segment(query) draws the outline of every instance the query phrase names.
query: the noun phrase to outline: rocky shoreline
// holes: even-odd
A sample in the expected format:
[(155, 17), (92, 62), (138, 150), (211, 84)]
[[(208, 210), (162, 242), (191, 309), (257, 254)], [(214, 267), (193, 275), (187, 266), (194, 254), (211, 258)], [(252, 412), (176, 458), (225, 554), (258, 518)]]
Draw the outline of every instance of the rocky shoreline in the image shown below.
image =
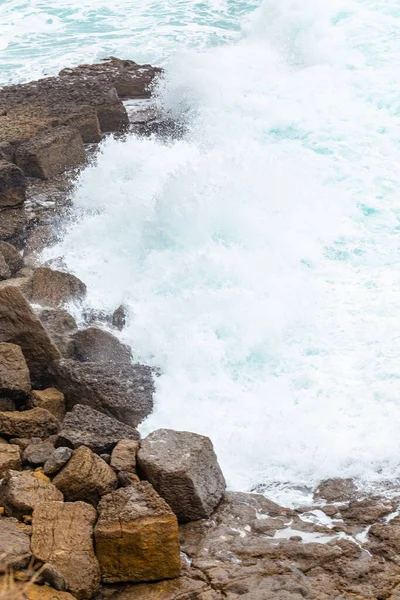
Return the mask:
[(57, 239), (57, 223), (69, 208), (68, 194), (74, 181), (74, 170), (84, 165), (104, 135), (133, 131), (141, 135), (177, 133), (173, 125), (147, 107), (128, 112), (123, 101), (150, 99), (152, 84), (162, 70), (113, 58), (100, 64), (65, 69), (56, 77), (0, 90), (0, 599), (46, 600), (285, 600), (316, 599), (400, 600), (400, 497), (365, 496), (352, 480), (328, 480), (315, 489), (313, 505), (294, 510), (279, 506), (261, 495), (228, 492), (210, 440), (194, 433), (158, 430), (142, 441), (136, 427), (152, 411), (155, 371), (144, 365), (132, 364), (130, 351), (111, 333), (124, 327), (124, 307), (110, 315), (87, 315), (85, 327), (79, 328), (65, 305), (84, 298), (87, 286), (73, 275), (40, 262), (40, 252)]

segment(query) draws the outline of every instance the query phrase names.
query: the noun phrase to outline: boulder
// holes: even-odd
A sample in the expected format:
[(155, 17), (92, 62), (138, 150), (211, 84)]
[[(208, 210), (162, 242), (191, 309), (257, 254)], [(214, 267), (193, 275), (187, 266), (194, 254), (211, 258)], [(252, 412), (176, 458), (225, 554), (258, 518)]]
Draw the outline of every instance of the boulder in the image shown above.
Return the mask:
[(58, 432), (60, 425), (59, 421), (47, 410), (40, 408), (36, 408), (21, 412), (0, 412), (0, 435), (12, 437), (29, 438), (36, 437), (44, 439)]
[(129, 439), (121, 439), (112, 451), (110, 465), (117, 471), (125, 471), (135, 473), (136, 469), (136, 458), (139, 447), (139, 442)]
[(9, 279), (11, 276), (11, 272), (4, 257), (0, 251), (0, 279), (1, 281)]
[(349, 478), (333, 478), (321, 482), (315, 490), (314, 495), (315, 499), (321, 498), (325, 500), (329, 503), (334, 502), (343, 502), (355, 499), (358, 491), (353, 479)]
[(73, 450), (69, 448), (65, 447), (56, 448), (52, 454), (44, 464), (44, 473), (47, 475), (53, 475), (61, 470), (62, 467), (66, 464), (73, 454)]
[(26, 180), (22, 171), (18, 166), (5, 160), (0, 160), (0, 207), (10, 207), (22, 204), (25, 200), (26, 194)]
[(23, 254), (25, 263), (34, 267), (38, 266), (38, 261), (40, 253), (48, 246), (49, 246), (56, 241), (56, 236), (53, 228), (49, 225), (41, 225), (36, 227), (29, 235), (24, 246)]
[[(4, 477), (9, 470), (15, 470), (17, 471), (21, 469), (21, 455), (19, 446), (11, 444), (6, 444), (2, 443), (0, 446), (0, 479)], [(0, 551), (0, 557), (1, 555), (1, 549)]]
[(16, 163), (27, 176), (43, 179), (49, 179), (65, 171), (82, 165), (85, 161), (85, 151), (82, 138), (78, 130), (70, 127), (63, 126), (54, 128), (38, 134), (34, 137), (21, 144), (17, 149), (15, 156)]
[(30, 281), (30, 285), (28, 295), (29, 300), (33, 303), (41, 305), (55, 308), (71, 301), (81, 300), (86, 295), (86, 285), (73, 275), (65, 272), (54, 270), (48, 267), (41, 267), (36, 269)]
[(55, 388), (48, 388), (44, 390), (32, 390), (28, 403), (28, 407), (36, 408), (36, 407), (45, 409), (52, 413), (61, 423), (65, 416), (65, 405), (64, 394)]
[(22, 518), (23, 516), (32, 514), (33, 510), (38, 503), (50, 501), (63, 501), (63, 495), (52, 483), (46, 482), (34, 476), (34, 474), (28, 471), (16, 472), (18, 471), (9, 471), (2, 483), (0, 487), (0, 496), (1, 500), (0, 504), (4, 506), (6, 515), (11, 517)]
[(23, 452), (23, 461), (25, 464), (29, 464), (36, 467), (37, 466), (44, 465), (47, 460), (51, 457), (54, 451), (54, 446), (48, 441), (43, 441), (39, 438), (32, 438), (30, 443)]
[(90, 327), (86, 329), (79, 330), (72, 334), (70, 343), (68, 349), (68, 357), (83, 362), (109, 362), (130, 364), (131, 360), (131, 353), (130, 349), (119, 341), (115, 336), (108, 332), (97, 327)]
[(103, 497), (98, 508), (99, 517), (95, 529), (96, 554), (99, 561), (104, 583), (152, 581), (178, 577), (180, 573), (180, 551), (177, 519), (168, 506), (147, 482), (141, 482), (133, 486), (117, 490)]
[(138, 467), (144, 476), (167, 502), (181, 522), (190, 521), (205, 518), (210, 515), (221, 499), (225, 490), (225, 481), (211, 442), (207, 437), (192, 433), (161, 429), (152, 433), (142, 441), (138, 456)]
[(28, 586), (25, 582), (14, 582), (10, 577), (4, 576), (0, 578), (0, 589), (3, 591), (2, 600), (76, 600), (76, 598), (67, 592), (57, 591), (51, 587), (39, 585), (30, 582)]
[(4, 258), (10, 272), (11, 276), (13, 276), (24, 267), (24, 262), (18, 250), (12, 245), (4, 241), (0, 241), (0, 252)]
[(121, 439), (135, 440), (139, 439), (139, 434), (137, 430), (95, 410), (87, 406), (78, 404), (74, 406), (73, 410), (67, 414), (62, 424), (56, 443), (57, 446), (66, 446), (75, 449), (82, 445), (86, 446), (98, 454), (110, 452)]
[(0, 555), (1, 559), (0, 572), (4, 567), (9, 568), (23, 568), (27, 566), (31, 557), (30, 546), (30, 538), (16, 522), (10, 519), (0, 519)]
[(126, 322), (127, 314), (126, 316), (126, 311), (125, 306), (121, 305), (113, 312), (112, 317), (112, 325), (117, 329), (121, 331), (125, 326)]
[(38, 560), (51, 564), (60, 572), (64, 579), (68, 590), (79, 600), (83, 600), (91, 598), (97, 590), (100, 582), (100, 573), (93, 546), (93, 527), (96, 520), (96, 512), (93, 507), (83, 502), (70, 503), (54, 502), (44, 502), (37, 505), (33, 513), (32, 527), (33, 527), (31, 547), (33, 553)]
[(114, 472), (110, 466), (98, 456), (85, 446), (80, 446), (73, 454), (69, 461), (55, 477), (53, 480), (54, 485), (63, 493), (67, 501), (83, 501), (96, 506), (102, 496), (113, 490), (117, 484), (117, 478)]
[(148, 366), (108, 363), (82, 363), (71, 360), (62, 360), (52, 365), (51, 373), (57, 387), (65, 394), (67, 409), (71, 409), (75, 404), (83, 404), (110, 416), (122, 422), (135, 427), (147, 416), (152, 412), (154, 385), (152, 371)]
[(77, 329), (77, 325), (75, 320), (65, 309), (49, 309), (41, 308), (36, 311), (40, 320), (46, 329), (51, 338), (63, 356), (67, 357), (69, 341), (71, 333)]
[(0, 290), (0, 342), (12, 343), (20, 346), (28, 366), (33, 384), (42, 384), (49, 364), (60, 357), (60, 353), (52, 342), (45, 329), (34, 313), (21, 291), (15, 287), (8, 287)]
[(23, 398), (31, 391), (31, 384), (29, 370), (25, 360), (24, 356), (20, 347), (14, 344), (4, 342), (0, 342), (0, 394), (14, 399)]

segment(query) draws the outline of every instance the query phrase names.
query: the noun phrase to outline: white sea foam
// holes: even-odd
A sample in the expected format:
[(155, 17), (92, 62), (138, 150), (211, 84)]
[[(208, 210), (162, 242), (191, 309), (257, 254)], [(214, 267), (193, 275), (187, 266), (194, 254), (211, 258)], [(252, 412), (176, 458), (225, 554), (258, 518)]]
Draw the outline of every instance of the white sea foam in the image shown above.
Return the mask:
[(68, 227), (64, 241), (46, 256), (63, 255), (69, 267), (89, 285), (88, 304), (112, 310), (124, 301), (130, 312), (124, 339), (132, 344), (136, 359), (160, 366), (155, 412), (141, 428), (144, 433), (160, 426), (197, 431), (211, 436), (231, 489), (249, 489), (258, 484), (277, 484), (291, 488), (313, 484), (325, 476), (356, 476), (369, 481), (398, 477), (400, 448), (399, 355), (400, 336), (399, 173), (400, 158), (399, 73), (396, 60), (400, 53), (399, 12), (395, 0), (327, 0), (266, 0), (245, 27), (241, 41), (201, 51), (182, 51), (171, 61), (158, 100), (173, 116), (185, 114), (191, 127), (183, 140), (167, 143), (151, 139), (106, 140), (96, 163), (83, 172), (74, 199), (78, 216)]

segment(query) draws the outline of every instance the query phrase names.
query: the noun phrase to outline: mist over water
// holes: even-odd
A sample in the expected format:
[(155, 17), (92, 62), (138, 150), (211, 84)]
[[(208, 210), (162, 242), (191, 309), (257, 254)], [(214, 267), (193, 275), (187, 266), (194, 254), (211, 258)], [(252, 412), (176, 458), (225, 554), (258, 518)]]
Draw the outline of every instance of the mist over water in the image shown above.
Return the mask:
[(63, 256), (68, 267), (88, 284), (88, 306), (113, 310), (123, 302), (130, 311), (123, 339), (132, 345), (135, 359), (160, 367), (154, 414), (142, 425), (142, 433), (161, 427), (191, 430), (211, 436), (230, 488), (248, 490), (260, 484), (284, 489), (286, 501), (298, 499), (297, 487), (309, 486), (328, 476), (356, 476), (367, 483), (399, 477), (400, 369), (400, 201), (399, 184), (400, 160), (400, 10), (395, 0), (267, 0), (246, 17), (240, 3), (180, 3), (195, 14), (210, 6), (237, 23), (231, 28), (232, 39), (192, 43), (203, 27), (192, 22), (193, 33), (167, 61), (166, 77), (160, 83), (156, 102), (173, 118), (185, 119), (188, 129), (184, 139), (168, 142), (131, 136), (123, 141), (106, 139), (95, 164), (83, 170), (74, 196), (75, 214), (60, 245), (47, 251), (44, 258)]

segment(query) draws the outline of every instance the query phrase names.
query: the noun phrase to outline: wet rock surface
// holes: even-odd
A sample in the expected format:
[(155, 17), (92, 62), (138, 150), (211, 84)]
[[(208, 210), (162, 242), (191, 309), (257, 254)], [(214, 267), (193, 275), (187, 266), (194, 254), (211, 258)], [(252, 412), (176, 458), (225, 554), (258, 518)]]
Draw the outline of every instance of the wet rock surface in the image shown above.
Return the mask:
[(78, 330), (71, 335), (70, 342), (68, 349), (68, 357), (83, 362), (110, 362), (131, 364), (131, 350), (110, 333), (97, 327), (88, 327), (90, 328)]

